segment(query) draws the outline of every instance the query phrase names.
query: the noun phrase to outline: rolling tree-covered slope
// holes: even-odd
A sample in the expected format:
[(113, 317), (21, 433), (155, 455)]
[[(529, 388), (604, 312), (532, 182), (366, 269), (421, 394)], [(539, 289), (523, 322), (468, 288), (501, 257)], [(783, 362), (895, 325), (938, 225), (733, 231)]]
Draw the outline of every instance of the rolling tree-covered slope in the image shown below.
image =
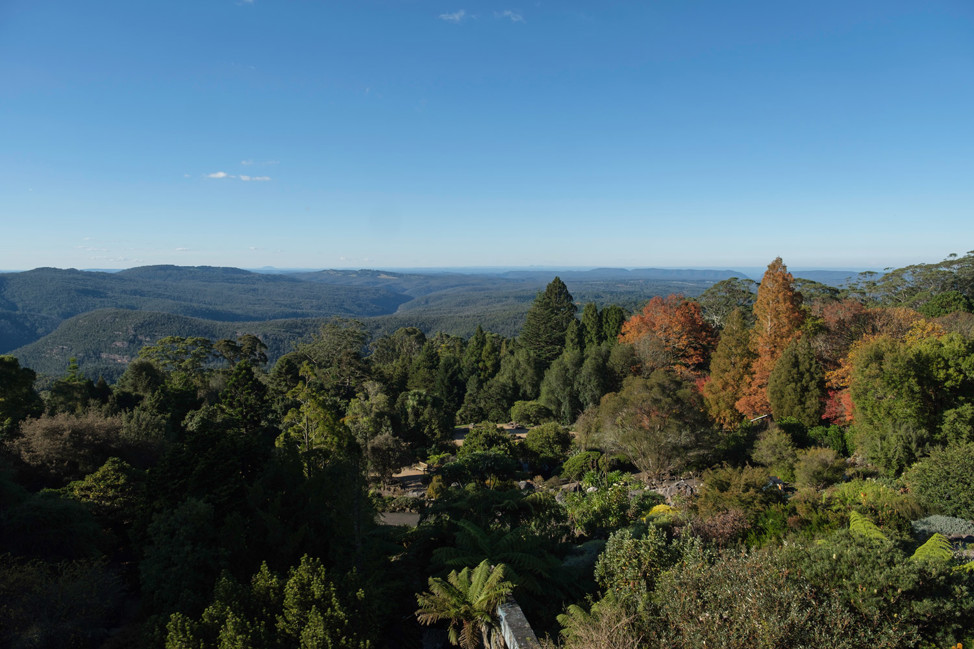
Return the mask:
[(391, 313), (410, 297), (385, 288), (314, 284), (284, 275), (266, 275), (230, 268), (155, 266), (110, 273), (43, 268), (25, 272), (0, 274), (0, 352), (5, 352), (31, 342), (52, 331), (65, 319), (97, 309), (110, 308), (150, 311), (228, 322), (328, 316), (367, 316)]
[[(230, 338), (243, 331), (268, 337), (269, 355), (273, 361), (316, 328), (307, 320), (346, 317), (361, 319), (372, 334), (388, 334), (403, 326), (415, 326), (427, 333), (441, 332), (463, 336), (471, 336), (478, 326), (506, 336), (518, 335), (534, 296), (551, 279), (548, 271), (515, 271), (493, 274), (441, 273), (401, 273), (372, 270), (335, 270), (267, 275), (234, 268), (208, 267), (146, 266), (113, 273), (45, 268), (19, 273), (0, 274), (0, 353), (13, 353), (41, 373), (54, 375), (63, 371), (72, 356), (86, 374), (117, 378), (142, 344), (166, 335)], [(699, 295), (717, 280), (732, 276), (732, 271), (594, 269), (590, 271), (567, 271), (567, 284), (579, 301), (619, 305), (631, 311), (653, 296), (677, 292), (691, 296)]]

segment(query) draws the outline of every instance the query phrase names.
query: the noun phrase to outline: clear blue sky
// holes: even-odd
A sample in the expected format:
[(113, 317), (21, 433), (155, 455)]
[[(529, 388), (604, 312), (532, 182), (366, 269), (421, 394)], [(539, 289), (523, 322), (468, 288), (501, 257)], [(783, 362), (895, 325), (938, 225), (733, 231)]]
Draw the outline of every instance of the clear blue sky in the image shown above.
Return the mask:
[(115, 268), (154, 264), (302, 267), (517, 266), (763, 266), (779, 254), (792, 267), (881, 267), (928, 261), (974, 249), (974, 4), (970, 1), (742, 1), (643, 0), (628, 2), (421, 0), (184, 0), (154, 1), (2, 0), (0, 12), (0, 268), (66, 267)]

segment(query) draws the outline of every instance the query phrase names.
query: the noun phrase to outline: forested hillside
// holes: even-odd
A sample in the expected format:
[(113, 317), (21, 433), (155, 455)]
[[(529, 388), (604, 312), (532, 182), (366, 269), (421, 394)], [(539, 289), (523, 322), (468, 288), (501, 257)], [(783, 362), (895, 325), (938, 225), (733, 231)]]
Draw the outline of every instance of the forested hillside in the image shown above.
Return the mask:
[(366, 316), (390, 313), (409, 298), (399, 293), (381, 288), (319, 285), (280, 275), (263, 275), (231, 268), (156, 266), (111, 273), (45, 268), (19, 273), (0, 274), (0, 351), (6, 352), (34, 341), (53, 331), (67, 318), (104, 308), (150, 311), (225, 322), (234, 322), (291, 318), (342, 316)]
[[(112, 273), (49, 269), (0, 275), (0, 353), (13, 353), (42, 374), (53, 376), (63, 371), (72, 357), (86, 373), (116, 380), (143, 343), (167, 335), (220, 338), (243, 330), (267, 335), (272, 362), (315, 329), (312, 318), (353, 317), (363, 320), (372, 334), (390, 333), (401, 326), (415, 326), (427, 333), (441, 332), (469, 337), (479, 325), (506, 336), (517, 335), (536, 291), (551, 278), (540, 271), (520, 271), (490, 275), (453, 273), (415, 274), (368, 270), (350, 271), (329, 270), (312, 273), (260, 274), (233, 268), (152, 266)], [(696, 296), (717, 280), (733, 276), (731, 271), (597, 269), (592, 271), (569, 271), (571, 286), (578, 299), (634, 309), (653, 295), (679, 292)]]
[[(353, 319), (218, 323), (156, 313), (152, 330), (126, 310), (96, 310), (84, 328), (108, 330), (134, 357), (116, 381), (99, 380), (74, 363), (43, 385), (28, 362), (0, 355), (0, 646), (210, 648), (483, 646), (498, 639), (498, 605), (512, 595), (538, 635), (559, 649), (967, 647), (974, 638), (974, 253), (863, 278), (842, 289), (794, 277), (781, 258), (771, 261), (759, 282), (730, 276), (696, 294), (645, 295), (637, 310), (580, 299), (559, 276), (532, 293), (516, 336), (478, 327), (465, 336), (405, 326), (387, 332)], [(152, 336), (168, 326), (197, 328), (206, 334)], [(284, 350), (304, 327), (311, 335)]]

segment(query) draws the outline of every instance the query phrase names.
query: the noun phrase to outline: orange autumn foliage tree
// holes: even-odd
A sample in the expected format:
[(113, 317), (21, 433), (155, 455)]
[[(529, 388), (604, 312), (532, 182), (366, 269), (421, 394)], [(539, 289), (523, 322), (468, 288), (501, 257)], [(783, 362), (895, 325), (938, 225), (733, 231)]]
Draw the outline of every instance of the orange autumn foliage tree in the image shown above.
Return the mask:
[(620, 342), (634, 345), (644, 364), (644, 371), (671, 367), (683, 373), (692, 374), (705, 366), (716, 340), (714, 329), (703, 318), (699, 304), (680, 295), (672, 294), (664, 298), (656, 296), (648, 302), (641, 312), (634, 315), (623, 324), (619, 338)]
[(801, 294), (792, 289), (793, 278), (780, 257), (770, 263), (759, 286), (753, 309), (755, 321), (751, 337), (751, 348), (755, 355), (750, 384), (745, 394), (735, 405), (739, 412), (749, 417), (766, 414), (771, 411), (767, 396), (768, 380), (776, 362), (786, 347), (799, 335), (804, 318), (801, 308)]

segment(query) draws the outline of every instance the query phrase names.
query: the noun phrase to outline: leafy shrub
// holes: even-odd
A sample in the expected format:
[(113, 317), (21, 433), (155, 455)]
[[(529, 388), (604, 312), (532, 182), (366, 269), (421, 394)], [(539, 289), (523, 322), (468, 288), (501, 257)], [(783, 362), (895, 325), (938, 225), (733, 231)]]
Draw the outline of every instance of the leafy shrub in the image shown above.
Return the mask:
[(447, 491), (449, 487), (448, 486), (441, 475), (436, 475), (431, 480), (427, 488), (426, 495), (430, 500), (435, 500), (443, 496)]
[(778, 553), (769, 549), (747, 553), (728, 551), (712, 553), (691, 546), (681, 562), (660, 577), (653, 598), (656, 610), (650, 618), (652, 642), (645, 645), (677, 649), (707, 647), (721, 647), (727, 649), (777, 649), (781, 647), (832, 647), (852, 649), (863, 647), (898, 647), (907, 634), (881, 633), (863, 624), (861, 616), (838, 601), (828, 587), (817, 587), (786, 566)]
[(974, 631), (974, 595), (969, 576), (953, 570), (948, 563), (932, 561), (910, 561), (904, 553), (888, 541), (875, 540), (843, 530), (817, 542), (805, 544), (793, 544), (782, 550), (787, 559), (785, 568), (794, 570), (818, 589), (833, 592), (837, 601), (860, 616), (863, 625), (887, 637), (900, 636), (899, 646), (953, 646)]
[(606, 536), (612, 531), (637, 521), (641, 516), (664, 499), (656, 492), (642, 491), (630, 498), (631, 486), (625, 482), (617, 482), (606, 486), (598, 487), (592, 492), (569, 493), (566, 497), (565, 504), (572, 524), (577, 532), (589, 536)]
[(939, 317), (956, 312), (972, 312), (972, 306), (971, 302), (964, 294), (954, 290), (948, 290), (936, 294), (930, 299), (918, 308), (919, 313), (928, 317), (933, 318)]
[(599, 460), (603, 455), (597, 451), (583, 451), (570, 457), (563, 463), (561, 476), (569, 480), (580, 480), (584, 475), (590, 471), (596, 471), (599, 467)]
[(796, 451), (793, 439), (785, 430), (779, 427), (772, 427), (760, 434), (752, 452), (752, 459), (770, 470), (774, 474), (783, 480), (791, 482), (794, 478), (794, 465), (796, 458)]
[(873, 480), (854, 480), (849, 482), (833, 486), (824, 494), (824, 500), (833, 510), (841, 512), (856, 511), (867, 516), (878, 524), (882, 529), (894, 530), (903, 535), (909, 535), (911, 531), (910, 521), (916, 519), (922, 512), (921, 508), (909, 494), (904, 494), (879, 481)]
[(837, 511), (826, 502), (821, 494), (815, 490), (809, 489), (799, 489), (789, 500), (789, 506), (793, 508), (797, 517), (790, 526), (813, 536), (818, 536), (825, 532), (839, 529), (847, 525), (847, 518), (844, 512)]
[(145, 482), (145, 472), (136, 469), (118, 458), (112, 457), (100, 468), (83, 479), (71, 483), (60, 490), (62, 494), (86, 504), (94, 516), (102, 525), (121, 531), (132, 525), (145, 510), (146, 499)]
[(678, 559), (679, 553), (668, 540), (665, 531), (651, 525), (638, 534), (628, 528), (613, 532), (595, 566), (595, 577), (603, 592), (620, 602), (631, 612), (644, 610), (655, 587), (657, 577)]
[(820, 446), (830, 448), (840, 455), (846, 457), (851, 453), (846, 441), (846, 431), (836, 425), (829, 426), (818, 426), (811, 428), (808, 433), (809, 438), (816, 444)]
[(771, 505), (759, 514), (752, 528), (746, 538), (747, 546), (761, 546), (771, 543), (778, 543), (790, 530), (789, 518), (792, 511), (789, 505), (777, 503)]
[(784, 501), (784, 495), (776, 486), (770, 483), (767, 469), (752, 467), (737, 468), (726, 466), (706, 470), (702, 477), (703, 484), (694, 502), (701, 516), (706, 517), (719, 512), (734, 510), (742, 512), (753, 520), (770, 505)]
[(462, 455), (455, 461), (444, 465), (440, 471), (446, 484), (451, 485), (455, 482), (466, 484), (474, 481), (495, 484), (500, 480), (511, 479), (519, 467), (518, 462), (508, 455), (495, 450), (471, 452)]
[(510, 413), (512, 421), (531, 426), (540, 424), (553, 419), (553, 415), (550, 409), (543, 404), (537, 401), (516, 401), (511, 408)]
[(550, 422), (531, 429), (524, 440), (523, 445), (540, 465), (548, 469), (553, 468), (564, 460), (571, 445), (571, 436), (567, 429), (554, 422)]
[(509, 457), (513, 455), (513, 444), (510, 434), (495, 425), (488, 422), (482, 422), (471, 427), (464, 439), (463, 443), (458, 452), (458, 456), (462, 457), (479, 452), (492, 452), (502, 454)]
[(952, 444), (942, 449), (935, 450), (926, 458), (916, 463), (904, 476), (904, 480), (916, 498), (929, 512), (968, 519), (974, 519), (974, 482), (971, 478), (974, 473), (974, 442), (970, 443)]
[(819, 489), (843, 480), (845, 469), (845, 461), (839, 457), (835, 450), (828, 448), (816, 447), (800, 451), (797, 455), (797, 460), (794, 466), (795, 484), (800, 487), (809, 487)]
[(914, 533), (920, 540), (924, 540), (936, 533), (946, 536), (974, 536), (974, 524), (970, 521), (956, 517), (937, 515), (932, 515), (925, 518), (914, 521), (912, 523)]
[(697, 518), (692, 522), (691, 528), (694, 533), (705, 541), (715, 544), (719, 547), (723, 547), (741, 539), (751, 527), (750, 517), (740, 510), (732, 509), (715, 513), (705, 518)]

